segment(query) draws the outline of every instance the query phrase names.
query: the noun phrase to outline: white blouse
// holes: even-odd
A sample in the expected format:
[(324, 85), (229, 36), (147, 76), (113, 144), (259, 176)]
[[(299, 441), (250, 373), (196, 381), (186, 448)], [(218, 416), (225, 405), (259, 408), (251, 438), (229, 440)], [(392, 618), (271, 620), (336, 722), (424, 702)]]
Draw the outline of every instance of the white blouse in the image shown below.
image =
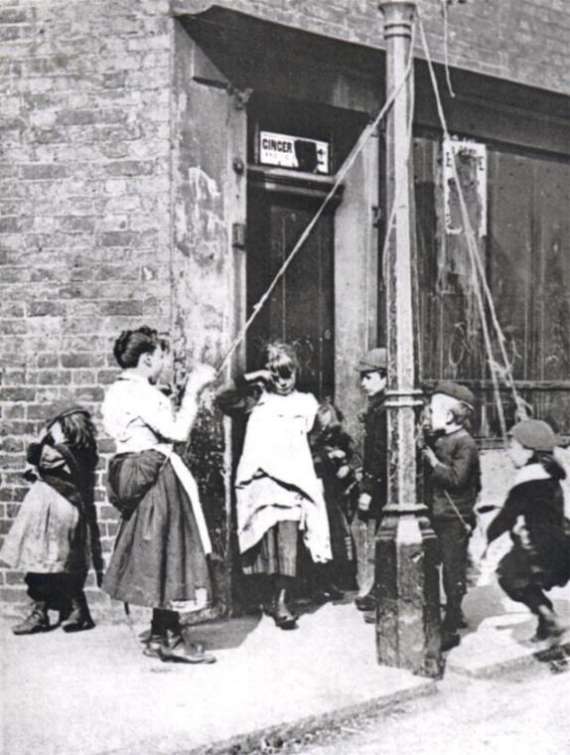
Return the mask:
[(197, 410), (196, 398), (192, 392), (185, 392), (179, 412), (175, 413), (169, 398), (142, 376), (124, 371), (114, 384), (108, 389), (102, 406), (103, 424), (105, 431), (116, 441), (117, 453), (135, 453), (150, 449), (164, 442), (187, 441)]

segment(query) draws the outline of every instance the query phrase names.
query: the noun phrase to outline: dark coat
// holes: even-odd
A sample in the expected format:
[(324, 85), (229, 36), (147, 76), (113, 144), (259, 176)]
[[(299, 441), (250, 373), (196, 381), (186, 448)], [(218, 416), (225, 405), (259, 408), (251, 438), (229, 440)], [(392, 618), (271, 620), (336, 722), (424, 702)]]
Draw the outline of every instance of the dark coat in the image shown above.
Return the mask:
[(369, 514), (372, 518), (378, 518), (387, 498), (387, 475), (388, 453), (387, 424), (387, 415), (384, 403), (384, 394), (383, 392), (369, 398), (367, 411), (362, 417), (365, 429), (363, 453), (362, 480), (360, 487), (361, 492), (369, 494), (372, 499)]
[(443, 519), (457, 518), (459, 513), (466, 523), (473, 524), (473, 509), (481, 488), (481, 478), (479, 454), (476, 442), (466, 430), (462, 428), (452, 433), (441, 436), (434, 442), (434, 451), (440, 463), (432, 468), (428, 468), (426, 476), (426, 500), (432, 516)]
[(518, 588), (523, 588), (530, 582), (547, 590), (556, 585), (564, 585), (570, 578), (570, 539), (566, 533), (567, 522), (564, 516), (564, 501), (562, 488), (558, 478), (549, 477), (545, 479), (531, 479), (515, 484), (509, 493), (503, 507), (488, 527), (487, 538), (490, 543), (506, 532), (510, 532), (514, 547), (499, 563), (498, 574)]

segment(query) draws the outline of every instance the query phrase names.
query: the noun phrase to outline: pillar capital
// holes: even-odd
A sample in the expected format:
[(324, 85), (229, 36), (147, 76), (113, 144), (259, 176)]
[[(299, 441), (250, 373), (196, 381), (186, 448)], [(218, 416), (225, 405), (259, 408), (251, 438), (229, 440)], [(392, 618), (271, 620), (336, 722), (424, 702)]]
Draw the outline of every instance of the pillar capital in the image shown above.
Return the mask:
[(417, 3), (410, 0), (384, 0), (377, 5), (384, 16), (384, 37), (387, 39), (391, 37), (411, 37), (412, 26), (417, 6)]

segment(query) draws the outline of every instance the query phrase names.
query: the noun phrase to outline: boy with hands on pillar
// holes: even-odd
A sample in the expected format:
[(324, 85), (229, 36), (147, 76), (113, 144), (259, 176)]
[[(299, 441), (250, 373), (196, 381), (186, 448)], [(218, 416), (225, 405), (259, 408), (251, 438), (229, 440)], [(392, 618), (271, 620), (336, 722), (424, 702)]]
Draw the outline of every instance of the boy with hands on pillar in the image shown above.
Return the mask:
[(474, 397), (469, 388), (446, 380), (437, 384), (430, 400), (430, 412), (431, 434), (430, 443), (422, 448), (422, 454), (428, 468), (426, 476), (426, 495), (432, 526), (438, 538), (443, 571), (443, 585), (446, 598), (446, 610), (442, 628), (442, 650), (446, 651), (459, 644), (460, 640), (458, 630), (466, 626), (461, 606), (466, 590), (466, 576), (468, 557), (468, 542), (475, 523), (474, 507), (481, 488), (479, 452), (475, 441), (468, 431), (467, 426), (474, 407)]

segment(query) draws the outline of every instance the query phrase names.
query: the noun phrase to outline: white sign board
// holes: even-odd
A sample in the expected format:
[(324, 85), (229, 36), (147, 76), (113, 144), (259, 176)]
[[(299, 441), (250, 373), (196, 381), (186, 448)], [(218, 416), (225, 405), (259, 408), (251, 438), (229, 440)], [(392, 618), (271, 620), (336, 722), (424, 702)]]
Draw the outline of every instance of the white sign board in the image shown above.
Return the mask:
[(443, 184), (445, 215), (445, 229), (447, 234), (455, 235), (463, 232), (463, 223), (454, 179), (453, 160), (459, 176), (466, 202), (473, 215), (471, 222), (475, 221), (473, 229), (476, 235), (481, 238), (487, 235), (487, 156), (486, 145), (474, 141), (455, 139), (443, 141)]
[(330, 174), (330, 146), (328, 142), (305, 138), (267, 131), (259, 131), (259, 160), (260, 164), (286, 168), (314, 173)]

